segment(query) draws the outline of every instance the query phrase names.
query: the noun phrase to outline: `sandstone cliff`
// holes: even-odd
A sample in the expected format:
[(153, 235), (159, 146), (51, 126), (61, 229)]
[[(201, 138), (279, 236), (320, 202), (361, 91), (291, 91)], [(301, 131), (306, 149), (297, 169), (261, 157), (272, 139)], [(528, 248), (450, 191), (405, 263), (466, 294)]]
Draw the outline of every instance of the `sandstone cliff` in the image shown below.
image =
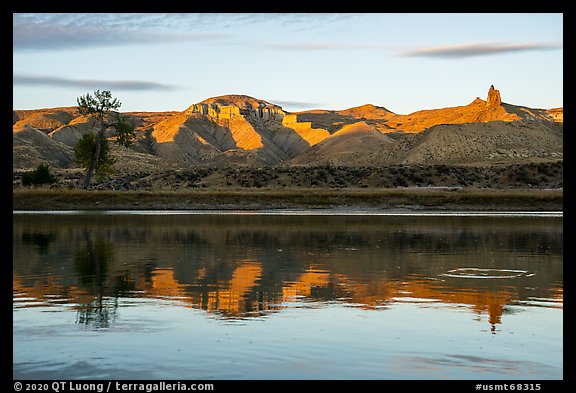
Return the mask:
[(191, 106), (186, 110), (186, 113), (199, 113), (207, 116), (217, 121), (222, 121), (235, 119), (241, 117), (247, 119), (260, 119), (266, 121), (281, 121), (285, 114), (281, 107), (262, 100), (258, 100), (248, 96), (242, 95), (228, 95), (218, 97), (210, 98), (199, 103)]
[[(154, 127), (151, 137), (155, 147), (155, 152), (160, 155), (172, 155), (185, 148), (171, 133), (179, 133), (185, 130), (197, 140), (216, 148), (209, 155), (192, 154), (192, 150), (197, 150), (201, 146), (194, 142), (190, 142), (196, 147), (189, 147), (187, 154), (177, 154), (178, 157), (185, 157), (190, 161), (210, 159), (221, 161), (225, 158), (251, 164), (272, 164), (284, 161), (293, 157), (308, 147), (308, 143), (293, 130), (284, 126), (282, 122), (286, 114), (281, 107), (269, 103), (265, 101), (242, 95), (227, 95), (208, 99), (193, 105), (183, 112), (175, 115)], [(176, 144), (172, 149), (165, 148), (171, 143)], [(163, 144), (162, 150), (157, 147), (159, 143)], [(166, 128), (165, 124), (173, 124)], [(252, 152), (247, 156), (246, 151)]]

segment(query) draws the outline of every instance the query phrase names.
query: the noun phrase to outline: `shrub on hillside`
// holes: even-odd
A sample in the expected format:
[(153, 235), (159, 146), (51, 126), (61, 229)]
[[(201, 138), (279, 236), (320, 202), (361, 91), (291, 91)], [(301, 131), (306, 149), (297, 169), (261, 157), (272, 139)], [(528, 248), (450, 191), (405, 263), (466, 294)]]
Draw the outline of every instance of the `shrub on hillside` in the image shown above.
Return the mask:
[(51, 175), (48, 165), (44, 164), (40, 164), (34, 171), (28, 172), (22, 175), (22, 183), (24, 186), (37, 185), (47, 184), (54, 183), (58, 180), (56, 178), (52, 173)]

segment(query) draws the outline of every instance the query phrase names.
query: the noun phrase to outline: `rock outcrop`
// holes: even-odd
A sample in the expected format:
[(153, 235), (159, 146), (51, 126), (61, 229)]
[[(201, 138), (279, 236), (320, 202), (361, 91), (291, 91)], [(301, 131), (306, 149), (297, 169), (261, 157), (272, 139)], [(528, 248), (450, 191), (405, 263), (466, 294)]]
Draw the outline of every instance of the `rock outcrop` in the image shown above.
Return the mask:
[(502, 102), (501, 98), (500, 91), (495, 89), (493, 85), (491, 85), (488, 93), (486, 105), (489, 106), (500, 106)]
[(193, 105), (186, 110), (186, 113), (197, 113), (205, 115), (216, 120), (229, 120), (241, 117), (249, 119), (261, 119), (265, 121), (281, 121), (286, 113), (278, 106), (262, 100), (258, 100), (248, 96), (240, 95), (225, 95), (227, 96), (214, 97)]

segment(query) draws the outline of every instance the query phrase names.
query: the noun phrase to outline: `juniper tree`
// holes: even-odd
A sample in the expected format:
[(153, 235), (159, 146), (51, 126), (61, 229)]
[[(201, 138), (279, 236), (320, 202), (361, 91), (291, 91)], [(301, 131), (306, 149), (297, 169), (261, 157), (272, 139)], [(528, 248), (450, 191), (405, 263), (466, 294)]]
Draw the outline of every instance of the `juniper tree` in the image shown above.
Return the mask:
[[(92, 117), (95, 121), (99, 129), (95, 135), (93, 149), (87, 149), (93, 151), (92, 159), (84, 157), (83, 161), (83, 165), (87, 167), (87, 172), (83, 181), (83, 185), (86, 189), (90, 184), (94, 172), (103, 173), (102, 168), (98, 172), (99, 165), (110, 166), (111, 161), (101, 162), (102, 158), (102, 146), (106, 145), (105, 134), (106, 130), (112, 128), (116, 129), (120, 137), (119, 142), (129, 142), (133, 137), (133, 130), (118, 113), (114, 111), (120, 108), (121, 102), (116, 98), (112, 98), (111, 92), (106, 90), (102, 91), (96, 90), (92, 96), (89, 92), (83, 96), (77, 97), (78, 111), (81, 115)], [(88, 141), (86, 138), (83, 143)]]
[[(74, 149), (75, 161), (83, 167), (88, 169), (91, 167), (94, 160), (96, 147), (95, 138), (97, 137), (92, 133), (83, 135), (76, 144)], [(97, 164), (95, 167), (94, 172), (98, 177), (102, 177), (113, 172), (112, 165), (114, 164), (115, 160), (111, 157), (109, 144), (106, 138), (101, 138), (99, 145), (100, 147)]]

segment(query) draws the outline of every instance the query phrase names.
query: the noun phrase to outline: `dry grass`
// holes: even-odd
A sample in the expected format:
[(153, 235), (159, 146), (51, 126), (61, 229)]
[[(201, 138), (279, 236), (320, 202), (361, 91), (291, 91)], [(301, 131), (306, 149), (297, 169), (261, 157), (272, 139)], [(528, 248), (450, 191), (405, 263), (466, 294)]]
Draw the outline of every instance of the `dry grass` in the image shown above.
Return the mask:
[(252, 189), (192, 189), (172, 191), (95, 191), (39, 188), (37, 189), (17, 189), (13, 191), (13, 209), (21, 210), (114, 209), (224, 209), (325, 208), (342, 206), (355, 207), (397, 208), (401, 207), (416, 208), (499, 210), (562, 210), (563, 202), (563, 190), (494, 190), (472, 189), (436, 189), (418, 188), (396, 189)]

